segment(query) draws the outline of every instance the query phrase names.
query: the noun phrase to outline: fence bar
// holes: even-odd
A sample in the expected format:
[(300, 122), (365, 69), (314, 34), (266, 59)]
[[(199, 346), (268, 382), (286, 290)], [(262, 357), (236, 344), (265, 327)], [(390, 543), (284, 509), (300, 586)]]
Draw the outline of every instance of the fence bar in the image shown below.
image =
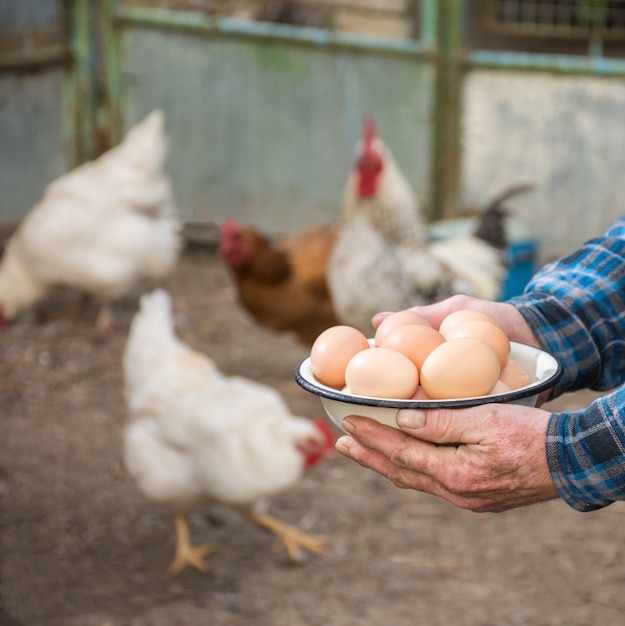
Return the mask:
[(534, 53), (476, 50), (467, 55), (467, 63), (470, 68), (492, 68), (511, 69), (527, 71), (537, 71), (581, 75), (618, 76), (625, 76), (625, 60), (613, 59), (597, 56), (577, 56)]
[(121, 6), (115, 10), (115, 19), (120, 22), (162, 28), (193, 30), (217, 36), (222, 35), (237, 36), (271, 40), (287, 41), (292, 43), (343, 48), (381, 53), (422, 57), (429, 57), (433, 55), (432, 45), (419, 40), (405, 39), (391, 39), (316, 28), (267, 23), (226, 17), (204, 15), (185, 11), (178, 11)]

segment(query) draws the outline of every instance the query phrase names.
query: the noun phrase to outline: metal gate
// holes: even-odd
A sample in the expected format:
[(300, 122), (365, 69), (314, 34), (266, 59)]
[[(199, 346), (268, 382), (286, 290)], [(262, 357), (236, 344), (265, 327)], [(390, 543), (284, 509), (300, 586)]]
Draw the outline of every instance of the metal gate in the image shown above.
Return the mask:
[(0, 0), (0, 225), (21, 220), (52, 178), (118, 142), (122, 132), (154, 107), (165, 110), (171, 141), (170, 170), (182, 217), (188, 221), (220, 219), (231, 214), (276, 234), (337, 218), (342, 190), (364, 116), (370, 114), (421, 198), (430, 220), (466, 214), (466, 204), (480, 204), (510, 183), (535, 182), (537, 191), (515, 200), (516, 213), (539, 243), (539, 262), (570, 251), (589, 236), (599, 233), (624, 210), (625, 125), (621, 124), (625, 95), (625, 11), (619, 1), (592, 2), (593, 12), (584, 16), (585, 0), (297, 0), (297, 4), (324, 6), (332, 22), (293, 24), (259, 18), (249, 7), (281, 4), (271, 0)]
[[(17, 3), (3, 0), (0, 39), (0, 131), (3, 139), (0, 154), (0, 223), (15, 222), (25, 215), (50, 180), (73, 165), (97, 155), (117, 141), (123, 131), (155, 107), (166, 111), (171, 150), (169, 167), (183, 220), (196, 221), (233, 216), (252, 221), (268, 231), (284, 232), (337, 217), (340, 198), (364, 116), (371, 115), (411, 181), (429, 206), (432, 187), (436, 81), (436, 2), (428, 0), (395, 3), (405, 15), (404, 29), (394, 36), (349, 32), (349, 27), (325, 28), (262, 21), (236, 15), (236, 3), (193, 2), (38, 0)], [(385, 3), (352, 0), (351, 5), (369, 10), (372, 23), (381, 22)]]

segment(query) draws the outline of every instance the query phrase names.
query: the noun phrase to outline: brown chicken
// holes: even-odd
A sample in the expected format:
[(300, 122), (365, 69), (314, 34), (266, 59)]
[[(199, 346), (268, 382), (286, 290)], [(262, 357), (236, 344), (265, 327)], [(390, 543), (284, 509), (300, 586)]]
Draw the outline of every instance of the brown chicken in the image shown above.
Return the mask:
[(327, 262), (337, 236), (338, 226), (333, 224), (318, 226), (302, 232), (284, 236), (275, 242), (251, 226), (238, 224), (232, 219), (223, 223), (217, 255), (230, 266), (236, 285), (239, 302), (259, 325), (279, 331), (292, 331), (304, 345), (311, 346), (318, 335), (327, 328), (338, 323), (326, 280)]

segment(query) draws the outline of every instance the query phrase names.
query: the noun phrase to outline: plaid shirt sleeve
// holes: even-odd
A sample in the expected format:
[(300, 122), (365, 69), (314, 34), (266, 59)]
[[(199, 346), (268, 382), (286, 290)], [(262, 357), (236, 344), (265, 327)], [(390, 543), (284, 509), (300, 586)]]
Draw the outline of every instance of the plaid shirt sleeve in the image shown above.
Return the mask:
[(521, 295), (508, 301), (522, 313), (544, 348), (557, 357), (563, 366), (563, 375), (555, 390), (555, 395), (579, 389), (614, 390), (580, 411), (553, 413), (548, 426), (546, 452), (552, 479), (562, 498), (572, 507), (581, 511), (595, 510), (618, 500), (625, 500), (625, 358), (625, 216), (616, 221), (604, 236), (589, 241), (573, 254), (548, 265), (538, 272)]

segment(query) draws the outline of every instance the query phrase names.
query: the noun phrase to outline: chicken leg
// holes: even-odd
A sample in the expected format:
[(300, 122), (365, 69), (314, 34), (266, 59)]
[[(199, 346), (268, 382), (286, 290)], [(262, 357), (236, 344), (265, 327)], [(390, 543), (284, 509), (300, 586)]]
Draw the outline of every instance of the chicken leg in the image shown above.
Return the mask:
[(113, 333), (115, 327), (115, 318), (111, 303), (105, 300), (101, 305), (96, 321), (96, 331), (104, 335)]
[(213, 552), (214, 548), (208, 544), (204, 544), (192, 547), (188, 523), (186, 516), (178, 513), (175, 517), (176, 539), (177, 537), (175, 558), (170, 567), (170, 573), (175, 575), (179, 573), (188, 565), (194, 567), (202, 572), (206, 572), (207, 569), (203, 558)]
[(322, 536), (309, 535), (290, 525), (266, 513), (256, 511), (252, 511), (249, 516), (253, 522), (271, 531), (278, 537), (275, 545), (276, 549), (286, 548), (292, 561), (299, 562), (302, 558), (302, 548), (319, 555), (325, 555), (325, 540)]

